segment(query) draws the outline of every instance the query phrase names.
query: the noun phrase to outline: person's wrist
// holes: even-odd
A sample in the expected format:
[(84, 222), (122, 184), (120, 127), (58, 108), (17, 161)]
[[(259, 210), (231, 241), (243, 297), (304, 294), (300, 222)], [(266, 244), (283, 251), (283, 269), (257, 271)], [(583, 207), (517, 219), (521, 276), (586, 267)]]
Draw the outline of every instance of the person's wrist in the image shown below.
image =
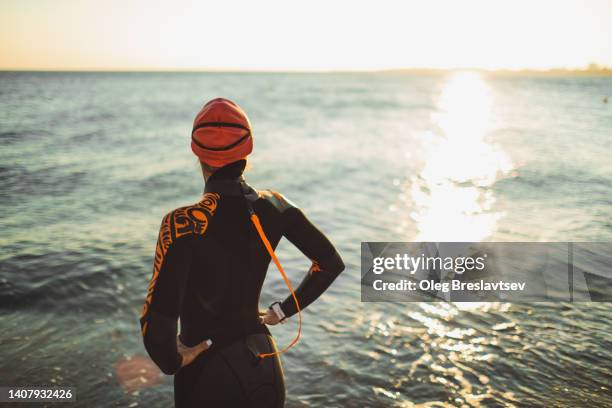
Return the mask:
[(290, 318), (297, 313), (297, 309), (295, 306), (295, 302), (293, 298), (288, 298), (281, 302), (279, 306), (285, 315), (288, 320)]

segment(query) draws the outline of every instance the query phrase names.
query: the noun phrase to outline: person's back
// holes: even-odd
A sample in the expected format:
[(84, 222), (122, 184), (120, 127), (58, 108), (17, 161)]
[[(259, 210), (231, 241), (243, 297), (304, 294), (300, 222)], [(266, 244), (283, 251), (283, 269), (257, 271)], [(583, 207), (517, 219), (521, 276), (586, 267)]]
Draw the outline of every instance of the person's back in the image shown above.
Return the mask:
[[(196, 204), (175, 209), (163, 218), (156, 250), (154, 270), (141, 320), (141, 325), (145, 346), (152, 358), (166, 374), (175, 374), (175, 400), (178, 407), (196, 406), (214, 402), (215, 406), (243, 406), (276, 407), (284, 405), (284, 386), (281, 366), (277, 354), (265, 359), (259, 355), (276, 353), (270, 333), (259, 315), (259, 297), (271, 257), (251, 220), (251, 212), (256, 214), (272, 247), (284, 236), (300, 249), (313, 263), (299, 287), (295, 291), (299, 308), (303, 309), (322, 294), (344, 268), (342, 260), (328, 239), (312, 225), (300, 210), (278, 193), (267, 190), (257, 191), (248, 185), (242, 176), (247, 161), (238, 160), (217, 169), (207, 178), (204, 197)], [(273, 323), (293, 315), (299, 310), (290, 294), (276, 309), (267, 323)], [(180, 316), (180, 347), (193, 350), (205, 343), (199, 351), (206, 349), (190, 365), (176, 346), (177, 320)]]

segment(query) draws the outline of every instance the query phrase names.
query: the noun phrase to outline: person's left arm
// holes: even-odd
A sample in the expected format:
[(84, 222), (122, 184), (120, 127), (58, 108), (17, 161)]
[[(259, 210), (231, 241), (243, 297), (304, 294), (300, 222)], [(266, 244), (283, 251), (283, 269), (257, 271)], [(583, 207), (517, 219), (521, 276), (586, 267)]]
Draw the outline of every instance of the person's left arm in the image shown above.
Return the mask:
[(156, 249), (153, 276), (150, 283), (140, 323), (145, 348), (152, 359), (165, 374), (175, 374), (182, 365), (186, 365), (177, 345), (177, 323), (184, 294), (188, 275), (191, 264), (192, 244), (193, 236), (188, 235), (172, 241), (168, 229), (170, 213), (162, 223)]

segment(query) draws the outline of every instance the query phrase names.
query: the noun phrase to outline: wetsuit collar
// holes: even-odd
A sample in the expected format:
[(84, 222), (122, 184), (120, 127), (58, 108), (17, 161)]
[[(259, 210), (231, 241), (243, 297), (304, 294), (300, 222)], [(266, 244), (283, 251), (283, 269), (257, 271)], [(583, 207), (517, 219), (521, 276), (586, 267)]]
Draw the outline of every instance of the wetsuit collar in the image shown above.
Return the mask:
[(209, 178), (207, 183), (213, 180), (228, 179), (235, 179), (240, 177), (243, 173), (246, 166), (246, 160), (242, 159), (224, 166), (216, 171)]
[(242, 185), (246, 183), (243, 177), (239, 175), (239, 177), (231, 179), (212, 179), (212, 176), (206, 183), (204, 193), (220, 193), (224, 195), (243, 195)]
[(219, 193), (226, 196), (235, 196), (244, 195), (249, 196), (257, 192), (246, 183), (246, 182), (242, 174), (246, 165), (246, 160), (239, 160), (221, 168), (211, 175), (205, 185), (204, 193)]
[(218, 193), (225, 196), (244, 196), (247, 200), (252, 201), (256, 200), (259, 196), (256, 190), (247, 184), (242, 174), (246, 161), (242, 161), (243, 163), (237, 162), (229, 165), (215, 172), (208, 180), (205, 185), (204, 193)]
[(243, 196), (251, 202), (256, 200), (259, 196), (258, 192), (248, 184), (246, 182), (242, 176), (235, 179), (228, 179), (210, 180), (206, 183), (204, 193), (218, 193), (224, 196)]

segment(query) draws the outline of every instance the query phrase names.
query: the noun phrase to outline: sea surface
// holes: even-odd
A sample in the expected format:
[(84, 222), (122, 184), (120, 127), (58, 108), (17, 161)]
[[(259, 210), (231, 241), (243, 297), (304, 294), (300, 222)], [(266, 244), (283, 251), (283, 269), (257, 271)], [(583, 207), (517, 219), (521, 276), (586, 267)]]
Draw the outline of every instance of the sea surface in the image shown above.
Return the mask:
[[(154, 386), (144, 377), (141, 386), (126, 387), (118, 363), (146, 355), (140, 337), (138, 319), (152, 271), (154, 250), (161, 217), (173, 208), (198, 201), (204, 184), (189, 144), (192, 119), (204, 102), (219, 95), (233, 99), (247, 111), (253, 124), (255, 143), (247, 178), (254, 187), (277, 189), (294, 202), (332, 239), (348, 267), (326, 294), (304, 312), (303, 341), (282, 357), (286, 378), (288, 407), (612, 406), (612, 311), (610, 303), (360, 303), (360, 242), (366, 241), (612, 241), (612, 104), (603, 101), (612, 95), (612, 78), (500, 78), (465, 72), (426, 76), (397, 73), (321, 74), (239, 73), (4, 73), (0, 73), (0, 245), (0, 385), (63, 385), (77, 387), (78, 407), (167, 407), (172, 405), (172, 377)], [(294, 282), (300, 280), (309, 262), (285, 241), (277, 252)], [(278, 272), (271, 267), (262, 295), (262, 307), (288, 293)], [(296, 322), (271, 328), (280, 346), (294, 337)]]

